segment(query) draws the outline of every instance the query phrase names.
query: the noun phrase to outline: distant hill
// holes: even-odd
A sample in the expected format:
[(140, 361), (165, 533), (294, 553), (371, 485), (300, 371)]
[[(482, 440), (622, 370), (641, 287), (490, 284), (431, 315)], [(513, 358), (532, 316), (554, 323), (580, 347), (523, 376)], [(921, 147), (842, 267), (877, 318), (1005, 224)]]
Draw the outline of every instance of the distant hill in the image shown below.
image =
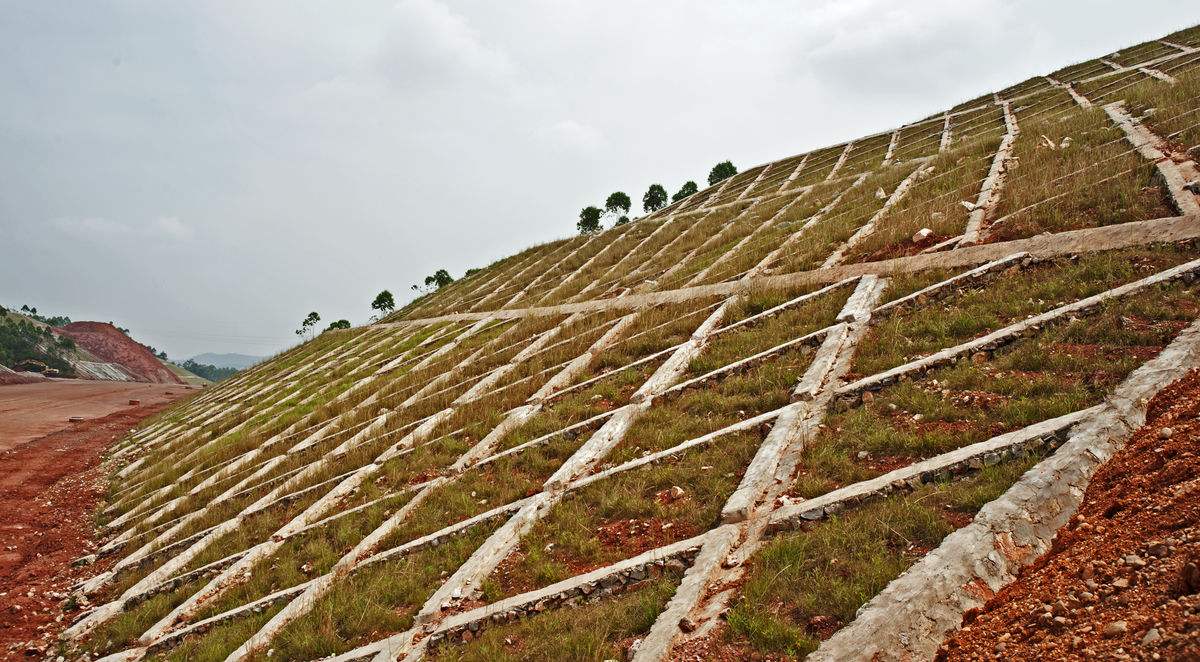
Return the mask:
[(219, 368), (234, 368), (238, 370), (242, 370), (252, 366), (262, 361), (264, 357), (240, 354), (236, 353), (225, 353), (221, 354), (213, 353), (204, 353), (193, 357), (190, 360), (200, 364), (205, 364), (215, 366)]

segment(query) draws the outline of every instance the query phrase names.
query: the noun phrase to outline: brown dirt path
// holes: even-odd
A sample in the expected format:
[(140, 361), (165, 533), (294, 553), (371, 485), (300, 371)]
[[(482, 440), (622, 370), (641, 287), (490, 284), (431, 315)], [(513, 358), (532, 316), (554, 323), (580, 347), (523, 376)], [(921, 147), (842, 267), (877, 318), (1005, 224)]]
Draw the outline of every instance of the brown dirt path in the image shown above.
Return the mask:
[[(71, 567), (72, 560), (90, 554), (95, 546), (92, 516), (105, 488), (100, 461), (103, 451), (141, 420), (167, 407), (170, 402), (158, 401), (95, 418), (0, 453), (0, 660), (54, 658), (52, 645), (60, 631), (69, 624), (60, 607), (71, 585), (96, 573), (96, 567)], [(176, 397), (187, 392), (176, 386)]]
[(139, 399), (143, 406), (170, 402), (193, 391), (182, 385), (174, 385), (63, 379), (27, 384), (0, 385), (0, 452), (14, 448), (22, 444), (54, 432), (79, 425), (68, 422), (69, 417), (78, 416), (91, 419), (107, 416), (115, 412), (133, 409), (128, 400)]
[(1090, 660), (1095, 659), (1200, 660), (1200, 371), (1194, 371), (1159, 394), (1150, 404), (1146, 423), (1122, 450), (1096, 472), (1076, 517), (1059, 531), (1053, 548), (981, 609), (967, 613), (964, 627), (952, 635), (937, 654), (939, 660)]

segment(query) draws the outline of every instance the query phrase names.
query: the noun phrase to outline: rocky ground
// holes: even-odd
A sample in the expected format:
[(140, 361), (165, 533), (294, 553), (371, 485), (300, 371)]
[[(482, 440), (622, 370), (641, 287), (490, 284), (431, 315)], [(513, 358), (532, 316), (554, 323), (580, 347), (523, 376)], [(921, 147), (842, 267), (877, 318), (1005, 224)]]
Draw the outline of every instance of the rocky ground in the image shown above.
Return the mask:
[(1060, 531), (1053, 549), (979, 610), (967, 613), (963, 627), (948, 639), (937, 654), (940, 660), (1087, 659), (1200, 660), (1200, 374), (1198, 370), (1158, 394), (1150, 406), (1146, 425), (1094, 476), (1078, 514)]

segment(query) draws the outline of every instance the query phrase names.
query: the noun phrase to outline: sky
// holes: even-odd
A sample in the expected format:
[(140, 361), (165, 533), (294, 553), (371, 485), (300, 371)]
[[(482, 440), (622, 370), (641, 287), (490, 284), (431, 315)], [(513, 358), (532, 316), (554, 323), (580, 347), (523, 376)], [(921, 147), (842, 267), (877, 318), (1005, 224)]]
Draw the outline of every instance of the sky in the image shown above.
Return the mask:
[(42, 312), (116, 323), (179, 360), (205, 351), (270, 354), (298, 341), (293, 331), (308, 311), (365, 324), (374, 295), (386, 287), (402, 302), (413, 296), (410, 286), (441, 267), (456, 276), (529, 246), (571, 234), (580, 209), (622, 189), (636, 201), (654, 181), (674, 192), (685, 179), (703, 182), (713, 163), (730, 158), (740, 169), (897, 126), (986, 92), (1200, 22), (1200, 5), (1181, 1), (1089, 1), (993, 0), (684, 1), (434, 0), (315, 2), (301, 0), (0, 2), (0, 306), (34, 305)]

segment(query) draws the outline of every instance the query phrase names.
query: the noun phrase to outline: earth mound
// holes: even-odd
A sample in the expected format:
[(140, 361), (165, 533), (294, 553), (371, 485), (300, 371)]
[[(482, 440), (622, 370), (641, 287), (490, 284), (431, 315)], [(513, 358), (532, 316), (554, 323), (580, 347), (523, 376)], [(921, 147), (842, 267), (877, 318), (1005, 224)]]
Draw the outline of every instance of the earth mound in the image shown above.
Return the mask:
[(131, 339), (111, 324), (99, 322), (75, 322), (55, 329), (57, 332), (71, 338), (81, 347), (102, 360), (118, 364), (140, 380), (155, 383), (183, 384), (182, 380), (166, 367), (147, 348)]

